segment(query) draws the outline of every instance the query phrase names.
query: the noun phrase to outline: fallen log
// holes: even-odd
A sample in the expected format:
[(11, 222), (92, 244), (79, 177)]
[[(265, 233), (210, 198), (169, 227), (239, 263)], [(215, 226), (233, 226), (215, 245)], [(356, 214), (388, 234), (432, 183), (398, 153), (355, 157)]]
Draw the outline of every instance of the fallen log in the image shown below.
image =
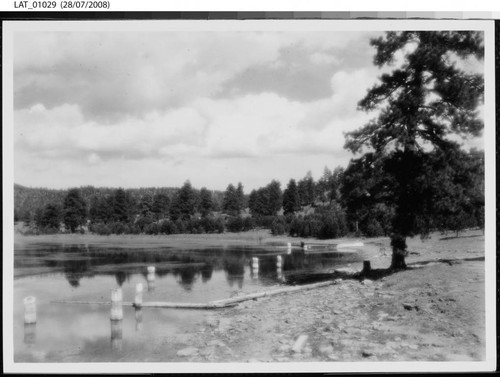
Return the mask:
[(231, 307), (238, 305), (236, 303), (219, 304), (214, 302), (204, 303), (182, 303), (160, 302), (144, 302), (140, 307), (145, 307), (168, 308), (174, 308), (197, 309), (213, 309)]
[[(238, 297), (213, 301), (206, 303), (186, 303), (164, 302), (144, 302), (139, 306), (132, 302), (122, 302), (122, 306), (143, 307), (169, 308), (192, 309), (214, 309), (232, 307), (236, 306), (240, 302), (252, 300), (259, 298), (272, 296), (279, 294), (307, 290), (336, 284), (336, 281), (330, 280), (330, 281), (298, 286), (281, 288), (263, 292), (259, 292)], [(52, 303), (71, 304), (104, 305), (111, 305), (111, 301), (82, 301), (60, 300), (56, 300)]]
[[(138, 307), (142, 308), (146, 307), (157, 308), (168, 308), (191, 309), (216, 309), (221, 308), (232, 307), (237, 305), (236, 303), (232, 304), (220, 305), (212, 302), (206, 303), (186, 303), (164, 302), (143, 302), (140, 306), (132, 302), (122, 302), (121, 305), (124, 306)], [(112, 305), (111, 301), (82, 301), (60, 300), (54, 300), (53, 303), (67, 304), (86, 305), (101, 305), (108, 306)]]
[(337, 245), (337, 248), (345, 248), (358, 247), (362, 247), (365, 245), (361, 242), (354, 242), (352, 243), (342, 243)]
[(336, 284), (336, 281), (331, 280), (329, 281), (316, 283), (312, 284), (290, 287), (281, 288), (263, 292), (259, 292), (239, 297), (232, 298), (213, 301), (210, 303), (217, 305), (223, 305), (237, 303), (251, 300), (264, 297), (267, 297), (279, 294), (307, 290)]

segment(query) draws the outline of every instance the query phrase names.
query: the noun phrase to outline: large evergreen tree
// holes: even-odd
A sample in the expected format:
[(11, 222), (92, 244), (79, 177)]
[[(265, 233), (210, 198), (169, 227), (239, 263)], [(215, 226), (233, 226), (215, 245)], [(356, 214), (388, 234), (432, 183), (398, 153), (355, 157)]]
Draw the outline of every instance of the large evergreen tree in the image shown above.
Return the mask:
[(431, 154), (426, 169), (429, 177), (423, 185), (427, 182), (431, 183), (427, 189), (431, 191), (431, 199), (427, 205), (434, 215), (429, 223), (434, 228), (444, 231), (450, 230), (458, 233), (466, 228), (475, 227), (483, 227), (484, 223), (484, 163), (482, 154), (475, 151), (468, 153), (457, 149), (443, 151), (439, 150)]
[(235, 216), (239, 214), (241, 207), (240, 199), (238, 193), (237, 189), (235, 188), (233, 184), (229, 184), (224, 193), (223, 204), (223, 211), (230, 215)]
[(212, 196), (212, 194), (207, 188), (203, 187), (200, 191), (200, 212), (203, 217), (204, 217), (208, 216), (213, 209), (214, 207)]
[(281, 186), (280, 182), (274, 180), (265, 187), (268, 193), (268, 198), (269, 202), (268, 203), (269, 211), (271, 215), (276, 215), (282, 206), (282, 199), (283, 201)]
[(283, 193), (283, 206), (284, 214), (292, 214), (299, 210), (300, 210), (300, 199), (297, 185), (295, 180), (291, 179)]
[(63, 220), (65, 225), (71, 232), (75, 232), (79, 226), (84, 225), (86, 220), (87, 212), (86, 204), (83, 198), (81, 197), (79, 189), (74, 188), (69, 190), (64, 200), (63, 205)]
[(114, 192), (111, 198), (111, 202), (113, 214), (113, 220), (119, 222), (124, 222), (124, 223), (129, 221), (129, 212), (130, 201), (128, 196), (124, 189), (118, 187)]
[(90, 202), (89, 214), (89, 218), (92, 223), (107, 223), (111, 221), (113, 217), (112, 196), (96, 195), (91, 197)]
[(378, 116), (360, 129), (347, 134), (345, 146), (353, 152), (362, 152), (364, 146), (373, 151), (376, 157), (385, 157), (395, 159), (399, 174), (395, 175), (397, 187), (395, 194), (395, 213), (392, 223), (393, 233), (391, 237), (393, 252), (391, 268), (405, 268), (406, 237), (425, 231), (417, 220), (421, 208), (415, 195), (416, 171), (422, 168), (422, 158), (434, 148), (444, 150), (457, 147), (450, 139), (450, 135), (465, 138), (479, 135), (483, 128), (483, 123), (478, 114), (478, 107), (483, 97), (484, 82), (481, 74), (468, 72), (460, 67), (459, 61), (464, 59), (481, 60), (484, 54), (482, 32), (470, 31), (405, 31), (401, 32), (387, 32), (385, 36), (370, 41), (376, 50), (374, 64), (379, 67), (394, 65), (396, 53), (403, 53), (403, 61), (390, 72), (382, 75), (379, 83), (372, 87), (359, 103), (359, 108), (367, 111), (378, 110)]
[(152, 214), (153, 212), (153, 217), (157, 220), (165, 218), (168, 214), (169, 209), (170, 201), (169, 197), (164, 193), (156, 193), (153, 198), (153, 199), (151, 210)]
[(283, 196), (279, 181), (273, 180), (267, 185), (256, 190), (252, 190), (249, 197), (249, 209), (253, 215), (262, 216), (274, 216), (281, 209), (283, 201)]
[(312, 174), (309, 170), (306, 175), (303, 179), (298, 182), (298, 187), (299, 195), (301, 202), (302, 206), (310, 205), (314, 205), (315, 193), (315, 185)]
[(62, 216), (62, 212), (59, 204), (49, 203), (44, 207), (37, 212), (35, 219), (36, 224), (39, 228), (49, 230), (47, 229), (58, 231), (61, 222)]
[(241, 182), (239, 182), (236, 189), (236, 198), (237, 196), (239, 210), (241, 210), (245, 209), (245, 199), (244, 190), (243, 186)]
[(179, 190), (174, 197), (172, 203), (170, 210), (170, 215), (174, 221), (178, 219), (183, 219), (181, 220), (189, 219), (195, 213), (197, 202), (197, 197), (196, 193), (191, 185), (190, 181), (188, 179), (184, 184)]

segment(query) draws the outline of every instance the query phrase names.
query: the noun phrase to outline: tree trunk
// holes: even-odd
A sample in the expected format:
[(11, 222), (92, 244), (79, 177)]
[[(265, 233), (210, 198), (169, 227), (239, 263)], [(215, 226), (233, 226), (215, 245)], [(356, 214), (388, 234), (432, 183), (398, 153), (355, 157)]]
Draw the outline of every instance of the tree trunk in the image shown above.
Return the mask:
[(393, 270), (397, 270), (406, 269), (405, 256), (403, 252), (401, 250), (393, 248), (393, 251), (391, 264), (390, 269)]
[(391, 237), (392, 255), (392, 259), (390, 269), (395, 270), (406, 269), (405, 257), (407, 253), (406, 237), (399, 234), (396, 234)]

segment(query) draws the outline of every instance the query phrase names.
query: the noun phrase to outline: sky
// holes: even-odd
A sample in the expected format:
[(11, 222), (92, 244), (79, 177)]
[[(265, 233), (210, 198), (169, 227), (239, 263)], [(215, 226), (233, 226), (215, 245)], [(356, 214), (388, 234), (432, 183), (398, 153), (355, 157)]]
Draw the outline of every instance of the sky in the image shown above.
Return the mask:
[(369, 45), (370, 38), (380, 36), (381, 32), (354, 31), (83, 31), (16, 32), (14, 36), (14, 182), (33, 187), (66, 188), (88, 185), (114, 187), (179, 187), (188, 179), (194, 187), (223, 190), (230, 184), (242, 183), (246, 192), (266, 185), (273, 179), (280, 181), (283, 189), (291, 178), (302, 179), (310, 170), (315, 179), (321, 178), (324, 168), (346, 167), (353, 155), (344, 148), (344, 133), (363, 127), (374, 115), (357, 110), (357, 103), (382, 73), (373, 64), (374, 49)]

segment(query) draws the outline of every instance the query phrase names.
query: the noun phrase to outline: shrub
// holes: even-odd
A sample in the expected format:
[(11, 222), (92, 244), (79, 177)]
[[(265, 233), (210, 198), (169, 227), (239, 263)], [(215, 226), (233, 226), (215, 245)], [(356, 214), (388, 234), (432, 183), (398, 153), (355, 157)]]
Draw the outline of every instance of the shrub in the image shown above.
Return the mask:
[(180, 232), (181, 234), (186, 232), (186, 225), (184, 221), (180, 219), (177, 219), (175, 222), (175, 226), (179, 234)]
[(251, 230), (255, 228), (255, 220), (251, 217), (245, 217), (247, 218), (243, 218), (243, 231), (246, 231)]
[(146, 227), (152, 223), (153, 223), (153, 219), (151, 217), (147, 216), (141, 216), (136, 220), (135, 225), (140, 228), (140, 232), (145, 232)]
[(141, 228), (136, 224), (129, 224), (128, 229), (129, 227), (129, 233), (132, 234), (141, 234), (142, 232)]
[(366, 236), (371, 237), (375, 237), (384, 236), (385, 232), (381, 225), (378, 221), (374, 219), (370, 219), (367, 224), (365, 230), (365, 232)]
[(303, 221), (301, 217), (294, 217), (291, 221), (289, 227), (289, 235), (293, 237), (296, 237), (300, 236), (301, 231), (302, 227), (302, 223)]
[(178, 230), (175, 224), (175, 223), (170, 220), (163, 220), (160, 224), (160, 233), (169, 235), (170, 234), (174, 234), (178, 233)]
[(114, 222), (109, 224), (109, 225), (111, 232), (111, 233), (119, 235), (122, 234), (129, 233), (129, 230), (127, 225), (123, 223), (118, 221), (119, 222)]
[(224, 221), (220, 218), (219, 218), (215, 220), (215, 231), (218, 233), (223, 233), (225, 229)]
[(144, 232), (149, 235), (157, 235), (160, 231), (160, 226), (156, 223), (153, 222), (146, 226)]
[(227, 221), (226, 227), (229, 232), (239, 232), (243, 230), (243, 220), (240, 216), (236, 216), (234, 217), (230, 217)]
[(271, 226), (271, 233), (274, 235), (282, 235), (286, 233), (287, 224), (286, 223), (286, 219), (277, 217), (273, 222)]
[(97, 223), (91, 223), (89, 227), (90, 232), (97, 233), (95, 234), (102, 235), (109, 235), (112, 233), (110, 228), (108, 225), (101, 222)]
[(274, 220), (275, 220), (275, 216), (260, 216), (255, 219), (255, 221), (257, 226), (265, 228), (269, 228), (271, 227)]

